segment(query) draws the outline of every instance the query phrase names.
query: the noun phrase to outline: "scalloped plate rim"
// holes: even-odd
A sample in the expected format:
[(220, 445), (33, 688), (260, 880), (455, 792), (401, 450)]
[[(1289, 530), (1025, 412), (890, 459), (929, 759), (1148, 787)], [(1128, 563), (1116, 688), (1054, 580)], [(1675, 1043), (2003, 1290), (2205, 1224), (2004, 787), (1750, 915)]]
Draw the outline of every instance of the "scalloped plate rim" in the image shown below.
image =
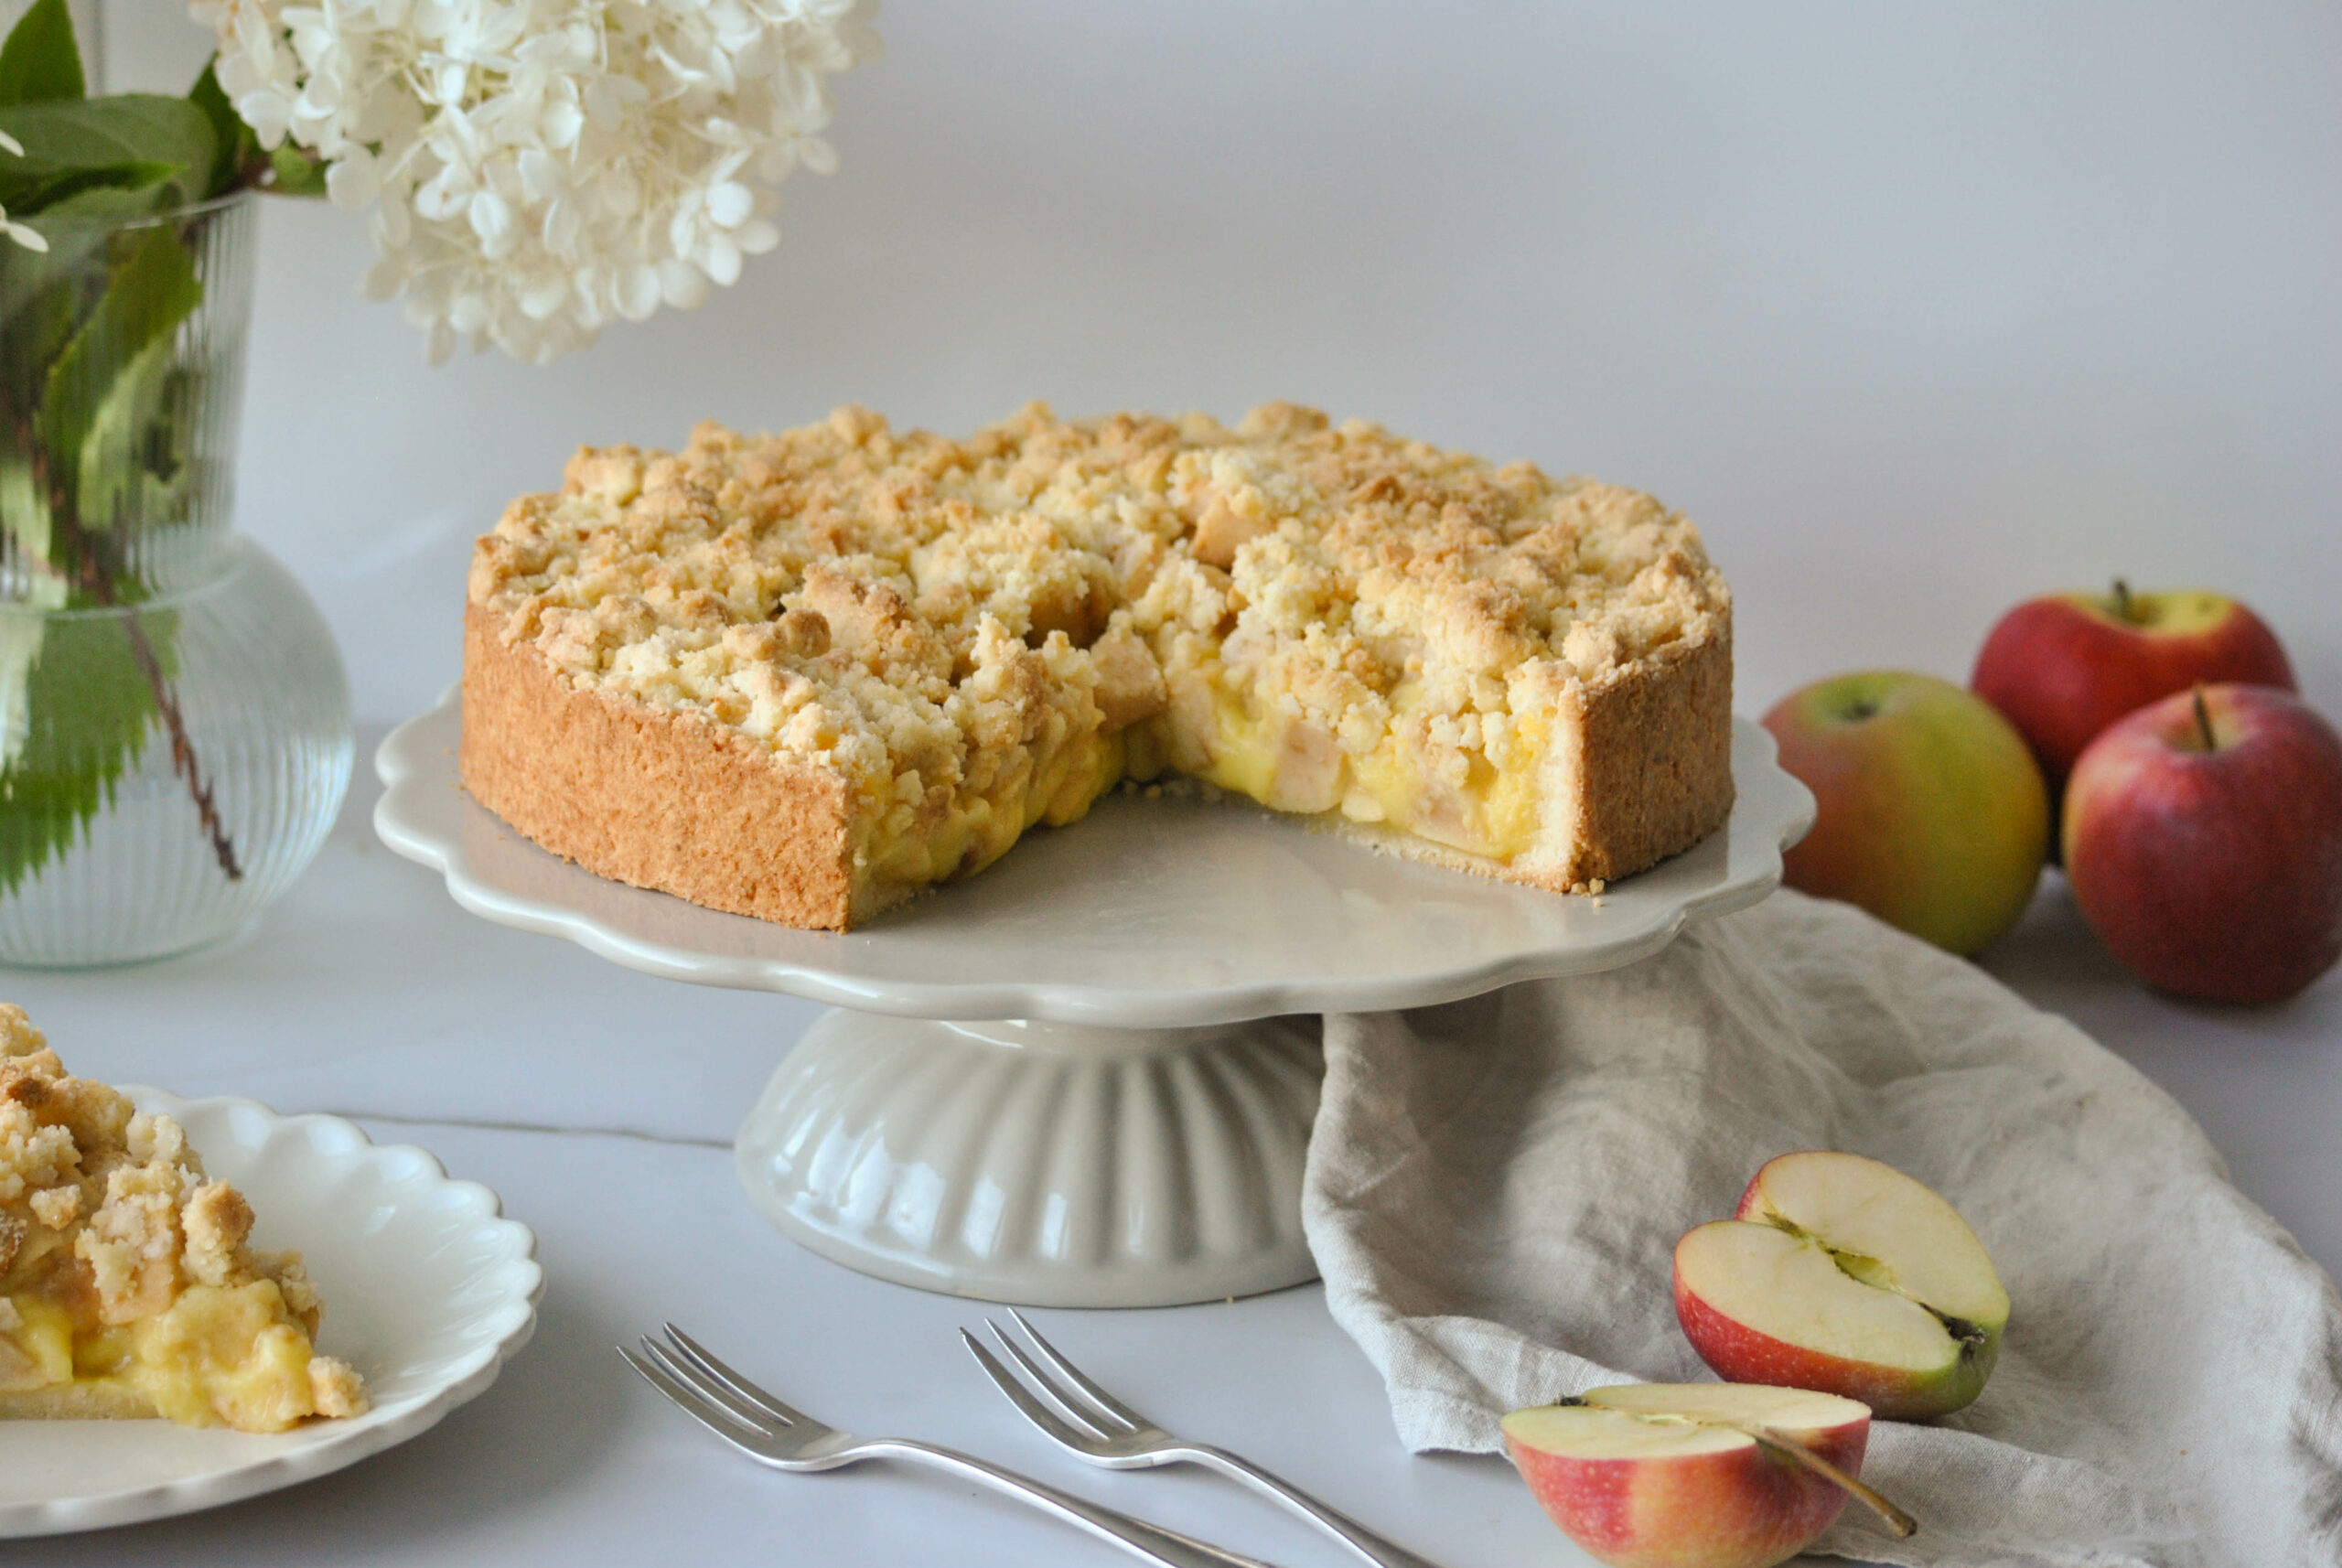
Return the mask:
[[(447, 1218), (497, 1235), (503, 1243), (479, 1271), (484, 1275), (519, 1262), (528, 1287), (503, 1301), (467, 1313), (471, 1321), (509, 1316), (494, 1341), (462, 1353), (435, 1382), (398, 1407), (367, 1412), (349, 1423), (303, 1428), (318, 1438), (273, 1455), (225, 1464), (219, 1469), (168, 1480), (34, 1501), (0, 1502), (0, 1540), (23, 1539), (116, 1527), (196, 1512), (272, 1492), (348, 1467), (428, 1431), (454, 1410), (483, 1394), (534, 1334), (546, 1280), (532, 1228), (503, 1214), (500, 1197), (481, 1183), (448, 1176), (443, 1163), (428, 1150), (411, 1144), (377, 1144), (350, 1119), (324, 1112), (281, 1114), (260, 1101), (239, 1096), (183, 1097), (148, 1085), (120, 1085), (140, 1110), (167, 1112), (186, 1124), (188, 1115), (257, 1118), (271, 1140), (322, 1125), (340, 1130), (355, 1142), (338, 1150), (309, 1149), (316, 1157), (347, 1169), (391, 1160), (419, 1161), (422, 1168), (397, 1177), (404, 1200), (445, 1188), (460, 1192), (467, 1201)], [(219, 1139), (205, 1139), (198, 1146), (210, 1166), (233, 1166)], [(253, 1202), (265, 1214), (269, 1203), (263, 1188)], [(241, 1152), (257, 1146), (239, 1138), (232, 1146)], [(231, 1170), (227, 1179), (245, 1180)]]
[(1735, 814), (1719, 833), (1746, 830), (1757, 864), (1721, 883), (1650, 910), (1638, 924), (1593, 940), (1506, 954), (1488, 961), (1408, 974), (1154, 989), (1015, 980), (994, 983), (865, 982), (788, 959), (712, 954), (675, 942), (623, 934), (558, 898), (507, 892), (480, 880), (460, 843), (417, 822), (412, 794), (433, 782), (428, 749), (446, 750), (436, 731), (459, 720), (459, 686), (449, 686), (437, 704), (393, 727), (377, 747), (374, 766), (384, 789), (372, 811), (377, 836), (394, 853), (439, 873), (457, 905), (493, 922), (567, 940), (612, 962), (659, 977), (725, 988), (779, 992), (827, 1005), (905, 1017), (976, 1019), (1023, 1017), (1131, 1027), (1197, 1026), (1299, 1013), (1390, 1011), (1460, 1000), (1517, 983), (1620, 967), (1661, 951), (1693, 920), (1724, 915), (1759, 901), (1781, 884), (1783, 852), (1810, 829), (1816, 811), (1812, 795), (1778, 763), (1778, 746), (1763, 726), (1735, 715), (1735, 740), (1756, 746), (1774, 811), (1761, 822), (1741, 822), (1756, 780), (1744, 779)]

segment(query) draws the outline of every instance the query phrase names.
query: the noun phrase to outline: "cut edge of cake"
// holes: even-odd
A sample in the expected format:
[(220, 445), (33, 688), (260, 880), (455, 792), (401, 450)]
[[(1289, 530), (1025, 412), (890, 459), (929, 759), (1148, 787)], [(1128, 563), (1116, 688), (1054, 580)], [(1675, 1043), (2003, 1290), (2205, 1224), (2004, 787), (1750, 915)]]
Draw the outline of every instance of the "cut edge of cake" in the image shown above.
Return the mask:
[[(779, 757), (714, 724), (641, 703), (618, 692), (575, 687), (531, 645), (506, 639), (497, 615), (476, 602), (467, 607), (459, 768), (466, 789), (485, 807), (537, 844), (597, 875), (719, 910), (804, 929), (843, 930), (864, 923), (919, 890), (876, 886), (855, 876), (846, 782), (835, 774)], [(1545, 792), (1574, 803), (1546, 832), (1552, 852), (1505, 862), (1329, 811), (1297, 818), (1390, 854), (1562, 894), (1595, 891), (1692, 846), (1726, 822), (1735, 800), (1730, 736), (1732, 661), (1729, 634), (1664, 654), (1594, 688), (1577, 686), (1563, 695), (1562, 743), (1549, 747)], [(1572, 776), (1558, 791), (1554, 773)]]

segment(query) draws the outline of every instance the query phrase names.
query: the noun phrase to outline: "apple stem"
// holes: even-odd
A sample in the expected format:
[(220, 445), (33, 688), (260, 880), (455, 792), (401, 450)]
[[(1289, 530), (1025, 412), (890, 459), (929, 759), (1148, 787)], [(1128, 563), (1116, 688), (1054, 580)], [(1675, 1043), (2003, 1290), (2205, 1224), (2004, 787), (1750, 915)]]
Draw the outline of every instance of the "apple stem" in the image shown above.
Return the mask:
[(1907, 1513), (1875, 1490), (1794, 1440), (1768, 1428), (1754, 1426), (1741, 1428), (1762, 1445), (1827, 1479), (1866, 1505), (1877, 1514), (1896, 1539), (1908, 1538), (1918, 1530), (1917, 1521)]
[(2199, 682), (2193, 688), (2193, 710), (2203, 748), (2208, 753), (2218, 749), (2208, 714), (2203, 685)]
[(2111, 591), (2117, 618), (2127, 622), (2133, 618), (2131, 594), (2124, 578), (2118, 576), (2112, 579)]

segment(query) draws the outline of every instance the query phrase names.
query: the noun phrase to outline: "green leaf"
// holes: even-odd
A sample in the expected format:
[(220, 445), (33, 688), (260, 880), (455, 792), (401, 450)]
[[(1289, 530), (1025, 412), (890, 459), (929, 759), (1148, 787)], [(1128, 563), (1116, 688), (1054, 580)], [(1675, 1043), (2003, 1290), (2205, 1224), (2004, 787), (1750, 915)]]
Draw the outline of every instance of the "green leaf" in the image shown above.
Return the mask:
[(0, 526), (13, 538), (19, 559), (30, 562), (49, 561), (52, 533), (48, 498), (33, 475), (33, 455), (21, 436), (25, 421), (36, 415), (52, 363), (71, 338), (81, 307), (81, 282), (70, 263), (59, 270), (47, 264), (60, 259), (54, 245), (48, 256), (25, 252), (0, 264)]
[(316, 198), (327, 195), (326, 166), (309, 152), (297, 146), (288, 139), (268, 154), (275, 177), (270, 189), (284, 195)]
[(91, 244), (65, 250), (53, 242), (49, 252), (0, 254), (0, 375), (13, 397), (14, 408), (36, 408), (49, 363), (62, 348), (77, 311), (78, 295), (85, 282), (80, 264), (102, 236), (95, 236)]
[[(171, 515), (189, 478), (179, 470), (173, 410), (160, 406), (154, 388), (174, 342), (177, 325), (201, 296), (183, 246), (169, 227), (119, 231), (104, 221), (140, 216), (156, 205), (153, 194), (91, 189), (50, 210), (47, 253), (0, 247), (0, 521), (22, 560), (48, 562), (64, 571), (74, 564), (56, 557), (48, 494), (34, 480), (25, 424), (82, 517), (100, 527), (126, 507), (145, 517)], [(91, 427), (102, 430), (100, 456), (87, 453)], [(144, 454), (145, 470), (127, 466), (133, 454)]]
[[(39, 493), (29, 460), (11, 447), (0, 452), (0, 524), (15, 540), (19, 559), (42, 562), (48, 558), (50, 543), (50, 517), (47, 499)], [(13, 617), (0, 617), (0, 679), (5, 676), (6, 639), (12, 634)]]
[[(11, 891), (74, 845), (98, 813), (112, 803), (120, 779), (139, 760), (154, 731), (155, 691), (128, 635), (127, 617), (108, 616), (29, 622), (38, 631), (25, 649), (0, 640), (0, 894)], [(138, 615), (162, 678), (175, 675), (176, 617), (170, 611), (147, 611)]]
[[(42, 215), (48, 251), (38, 252), (17, 247), (0, 248), (0, 396), (22, 410), (38, 406), (50, 363), (66, 340), (64, 328), (93, 300), (105, 274), (90, 265), (90, 257), (104, 246), (115, 223), (152, 214), (161, 207), (161, 191), (94, 188), (53, 203)], [(23, 317), (27, 308), (39, 311), (29, 322)]]
[(260, 153), (257, 137), (252, 127), (239, 116), (216, 78), (216, 55), (206, 65), (188, 95), (188, 101), (204, 113), (213, 130), (215, 150), (213, 163), (204, 193), (206, 198), (220, 196), (245, 184), (244, 172)]
[(93, 412), (80, 449), (75, 497), (78, 514), (91, 528), (123, 516), (154, 517), (148, 504), (163, 499), (169, 481), (177, 472), (175, 447), (164, 421), (176, 346), (173, 336), (166, 334), (154, 339), (121, 367)]
[[(176, 330), (200, 303), (204, 293), (192, 258), (171, 226), (160, 225), (125, 232), (127, 247), (115, 262), (104, 294), (50, 366), (38, 424), (55, 472), (73, 477), (77, 489), (87, 470), (83, 463), (84, 445), (116, 397), (136, 398), (135, 377), (124, 378), (156, 343), (167, 348)], [(112, 517), (81, 501), (78, 508), (84, 529), (106, 527)]]
[(86, 95), (85, 79), (66, 0), (37, 0), (13, 27), (0, 51), (0, 107), (49, 100), (79, 100)]
[(214, 164), (215, 134), (207, 112), (188, 100), (156, 94), (124, 94), (102, 98), (29, 102), (0, 109), (0, 127), (25, 146), (23, 157), (0, 156), (0, 203), (16, 221), (41, 211), (46, 206), (92, 188), (110, 187), (139, 190), (163, 186), (165, 204), (182, 204), (206, 196)]

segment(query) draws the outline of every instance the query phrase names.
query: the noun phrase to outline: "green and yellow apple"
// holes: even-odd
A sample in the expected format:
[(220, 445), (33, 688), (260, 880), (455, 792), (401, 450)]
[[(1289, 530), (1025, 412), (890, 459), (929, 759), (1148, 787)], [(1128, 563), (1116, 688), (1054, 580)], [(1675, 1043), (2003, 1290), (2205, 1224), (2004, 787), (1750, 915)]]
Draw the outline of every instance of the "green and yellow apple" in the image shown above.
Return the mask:
[(2036, 598), (2014, 607), (1993, 628), (1978, 655), (1970, 685), (2009, 719), (2032, 746), (2056, 800), (2081, 752), (2102, 730), (2140, 707), (2199, 683), (2234, 682), (2294, 688), (2294, 675), (2285, 652), (2265, 623), (2236, 600), (2207, 590), (2133, 593), (2118, 579), (2109, 594), (2064, 593)]
[(2087, 920), (2118, 960), (2152, 985), (2186, 996), (2244, 1003), (2273, 1002), (2296, 994), (2342, 958), (2342, 736), (2315, 711), (2283, 691), (2265, 686), (2213, 685), (2166, 698), (2121, 720), (2085, 749), (2072, 774), (2066, 810), (2064, 854), (2074, 897)]
[(1819, 806), (1815, 827), (1785, 858), (1785, 879), (1793, 887), (1856, 904), (1888, 922), (1956, 953), (1973, 953), (2014, 925), (2029, 900), (2048, 851), (2049, 801), (2040, 773), (2023, 738), (1988, 703), (1950, 683), (1915, 672), (1878, 671), (1846, 675), (1809, 685), (1778, 702), (1762, 720), (1778, 743), (1781, 765), (1812, 789)]
[(1509, 1455), (1541, 1506), (1582, 1549), (1613, 1568), (1767, 1568), (1798, 1553), (1838, 1516), (1850, 1491), (1880, 1510), (1900, 1535), (1911, 1532), (1908, 1519), (1855, 1479), (1864, 1457), (1872, 1412), (1853, 1400), (1805, 1391), (1727, 1384), (1634, 1384), (1596, 1389), (1570, 1402), (1513, 1412), (1501, 1423)]
[(1982, 1243), (1951, 1206), (1927, 1186), (1881, 1162), (1848, 1154), (1813, 1150), (1780, 1156), (1762, 1167), (1743, 1195), (1736, 1219), (1700, 1226), (1682, 1237), (1674, 1254), (1674, 1296), (1684, 1333), (1704, 1361), (1724, 1379), (1821, 1391), (1860, 1401), (1888, 1419), (1922, 1420), (1961, 1408), (1975, 1400), (1991, 1374), (2009, 1312), (2008, 1298)]

